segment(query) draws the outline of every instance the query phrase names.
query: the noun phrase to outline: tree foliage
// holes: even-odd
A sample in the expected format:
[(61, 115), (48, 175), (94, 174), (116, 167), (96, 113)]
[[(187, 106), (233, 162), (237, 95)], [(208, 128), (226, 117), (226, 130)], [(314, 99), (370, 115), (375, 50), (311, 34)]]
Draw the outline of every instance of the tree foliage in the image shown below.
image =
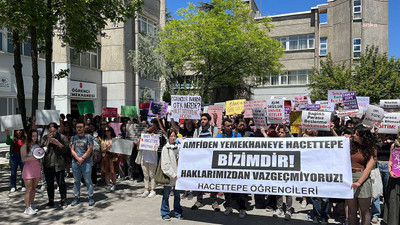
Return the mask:
[(246, 78), (255, 77), (265, 78), (271, 72), (278, 72), (281, 65), (278, 60), (282, 56), (283, 52), (279, 42), (267, 36), (271, 26), (267, 18), (255, 21), (250, 15), (251, 11), (246, 4), (239, 0), (212, 0), (210, 5), (198, 5), (191, 4), (186, 8), (178, 10), (177, 14), (182, 19), (172, 19), (161, 33), (161, 51), (165, 53), (167, 60), (172, 61), (175, 71), (190, 71), (194, 73), (194, 80), (198, 80), (196, 86), (205, 101), (209, 101), (209, 90), (224, 87), (233, 87), (239, 91), (243, 89), (248, 90), (250, 86), (255, 85), (250, 82), (245, 82)]
[(381, 54), (378, 53), (378, 48), (374, 46), (366, 48), (365, 53), (361, 55), (360, 59), (355, 60), (353, 65), (347, 66), (345, 64), (337, 65), (334, 64), (330, 56), (329, 55), (326, 61), (321, 61), (321, 68), (319, 72), (316, 68), (311, 76), (310, 74), (310, 82), (311, 98), (314, 100), (320, 100), (327, 99), (327, 94), (328, 90), (348, 89), (350, 91), (356, 91), (357, 96), (370, 96), (370, 103), (379, 103), (380, 99), (396, 99), (400, 98), (400, 58), (389, 58), (387, 53)]

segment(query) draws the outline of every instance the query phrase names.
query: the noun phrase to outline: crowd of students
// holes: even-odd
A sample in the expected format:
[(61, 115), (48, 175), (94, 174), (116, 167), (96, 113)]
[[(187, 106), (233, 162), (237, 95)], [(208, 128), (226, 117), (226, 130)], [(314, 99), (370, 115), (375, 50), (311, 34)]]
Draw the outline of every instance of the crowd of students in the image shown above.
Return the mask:
[[(217, 116), (203, 113), (199, 121), (187, 119), (180, 123), (171, 119), (170, 123), (164, 118), (155, 118), (148, 124), (147, 133), (160, 135), (160, 145), (158, 151), (143, 151), (139, 149), (139, 140), (135, 140), (131, 155), (122, 155), (111, 152), (113, 138), (126, 138), (126, 124), (139, 123), (147, 124), (147, 120), (124, 118), (103, 118), (99, 116), (86, 115), (76, 119), (69, 115), (60, 115), (60, 126), (55, 123), (44, 126), (35, 126), (35, 119), (31, 120), (30, 131), (25, 135), (25, 130), (16, 130), (12, 136), (7, 130), (7, 143), (10, 147), (10, 162), (11, 168), (10, 191), (15, 193), (17, 186), (17, 167), (22, 169), (22, 191), (26, 192), (24, 197), (26, 209), (24, 213), (31, 215), (38, 213), (34, 203), (36, 189), (40, 181), (47, 191), (48, 201), (46, 207), (55, 207), (55, 180), (60, 194), (60, 207), (67, 207), (65, 178), (73, 176), (74, 180), (73, 188), (74, 198), (70, 205), (74, 206), (80, 203), (80, 195), (81, 183), (84, 182), (87, 189), (90, 207), (96, 203), (93, 197), (93, 185), (97, 183), (99, 166), (106, 184), (105, 193), (116, 191), (117, 178), (144, 181), (144, 190), (140, 197), (154, 198), (156, 186), (155, 176), (158, 164), (164, 174), (169, 177), (169, 184), (164, 184), (161, 208), (161, 219), (171, 221), (169, 202), (171, 191), (174, 196), (174, 210), (176, 218), (183, 219), (183, 213), (180, 203), (181, 197), (191, 201), (196, 195), (196, 199), (191, 209), (196, 210), (205, 206), (204, 192), (180, 191), (174, 189), (178, 176), (177, 172), (179, 155), (180, 140), (187, 138), (228, 138), (257, 137), (261, 138), (343, 136), (350, 138), (350, 148), (353, 183), (350, 188), (354, 189), (354, 198), (349, 200), (321, 198), (301, 198), (301, 208), (305, 208), (309, 199), (314, 207), (311, 216), (313, 223), (328, 224), (332, 203), (336, 203), (336, 209), (349, 225), (378, 223), (378, 217), (383, 217), (385, 222), (390, 225), (400, 225), (400, 179), (392, 172), (391, 149), (400, 148), (400, 135), (392, 135), (378, 134), (378, 124), (373, 128), (362, 125), (362, 118), (350, 116), (347, 121), (334, 117), (330, 131), (304, 130), (300, 128), (298, 133), (292, 134), (288, 123), (284, 121), (280, 124), (271, 124), (266, 128), (256, 129), (251, 118), (243, 118), (242, 114), (224, 116), (221, 129), (211, 125), (212, 117)], [(274, 196), (254, 195), (255, 207), (273, 211), (273, 216), (290, 220), (294, 211), (299, 210), (293, 208), (294, 196)], [(246, 218), (246, 202), (251, 196), (233, 193), (224, 193), (225, 202), (223, 214), (227, 216), (233, 212), (232, 204), (235, 200), (239, 206), (239, 218)], [(373, 186), (371, 180), (371, 171), (375, 168), (379, 168), (383, 186), (383, 196), (373, 196)], [(210, 193), (213, 211), (221, 211), (218, 200), (220, 193)], [(35, 158), (31, 153), (37, 148), (42, 148), (47, 152), (41, 160)], [(116, 134), (109, 122), (121, 122), (120, 133)], [(379, 204), (384, 201), (383, 207)]]

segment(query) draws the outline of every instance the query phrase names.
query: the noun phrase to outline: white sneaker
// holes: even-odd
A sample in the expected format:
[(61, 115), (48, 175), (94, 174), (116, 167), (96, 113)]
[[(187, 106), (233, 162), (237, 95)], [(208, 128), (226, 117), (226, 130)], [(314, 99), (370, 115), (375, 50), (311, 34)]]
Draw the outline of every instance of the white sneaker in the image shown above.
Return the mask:
[(156, 192), (152, 190), (148, 196), (148, 198), (152, 198), (152, 197), (156, 196)]
[(46, 190), (46, 186), (44, 185), (42, 185), (40, 189), (39, 188), (38, 192), (42, 193)]
[(140, 197), (145, 198), (149, 195), (149, 191), (146, 190), (145, 192), (140, 195)]
[(25, 186), (24, 188), (23, 186), (21, 189), (21, 192), (25, 192), (26, 190)]
[(277, 218), (278, 217), (282, 216), (284, 214), (282, 210), (280, 209), (276, 209), (273, 214), (273, 217)]
[(30, 208), (34, 210), (36, 212), (38, 212), (38, 209), (33, 205), (31, 205)]
[(243, 210), (243, 209), (239, 211), (239, 218), (241, 219), (245, 218), (247, 214), (246, 215), (246, 210)]
[(16, 188), (11, 188), (10, 191), (12, 193), (14, 193), (16, 190)]
[(30, 206), (27, 210), (26, 208), (27, 213), (25, 214), (31, 215), (35, 215), (36, 213)]
[(110, 189), (111, 191), (115, 191), (116, 187), (116, 185), (114, 184), (112, 184)]
[(227, 216), (231, 214), (233, 212), (232, 207), (226, 207), (225, 212), (224, 210), (224, 215)]

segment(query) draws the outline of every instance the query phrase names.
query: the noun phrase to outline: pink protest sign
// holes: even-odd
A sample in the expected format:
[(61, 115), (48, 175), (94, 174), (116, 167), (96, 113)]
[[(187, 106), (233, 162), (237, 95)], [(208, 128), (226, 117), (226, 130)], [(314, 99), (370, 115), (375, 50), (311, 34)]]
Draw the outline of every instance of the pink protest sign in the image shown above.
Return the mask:
[(265, 109), (266, 107), (266, 101), (264, 100), (256, 100), (252, 101), (247, 101), (244, 103), (244, 107), (245, 111), (244, 114), (244, 118), (251, 118), (253, 117), (252, 110), (254, 108), (260, 108)]
[(392, 152), (392, 172), (398, 177), (400, 177), (400, 149), (393, 149)]
[[(211, 122), (211, 126), (212, 125), (216, 127), (221, 128), (222, 121), (222, 117), (223, 107), (222, 105), (212, 105), (208, 106), (208, 113), (211, 117), (212, 118)], [(216, 120), (214, 119), (217, 118)]]
[(120, 128), (120, 126), (123, 124), (121, 123), (109, 123), (109, 126), (112, 127), (116, 135), (119, 135), (117, 134), (121, 133)]
[(309, 104), (308, 97), (309, 96), (305, 95), (303, 96), (295, 96), (294, 99), (295, 106), (304, 105), (305, 105)]

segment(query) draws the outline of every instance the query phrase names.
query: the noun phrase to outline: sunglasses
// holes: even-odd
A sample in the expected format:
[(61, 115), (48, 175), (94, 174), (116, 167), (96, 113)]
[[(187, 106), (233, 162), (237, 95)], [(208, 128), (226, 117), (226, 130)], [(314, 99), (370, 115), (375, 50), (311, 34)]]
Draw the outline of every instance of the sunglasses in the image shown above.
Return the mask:
[(109, 130), (105, 130), (105, 132), (112, 132)]

